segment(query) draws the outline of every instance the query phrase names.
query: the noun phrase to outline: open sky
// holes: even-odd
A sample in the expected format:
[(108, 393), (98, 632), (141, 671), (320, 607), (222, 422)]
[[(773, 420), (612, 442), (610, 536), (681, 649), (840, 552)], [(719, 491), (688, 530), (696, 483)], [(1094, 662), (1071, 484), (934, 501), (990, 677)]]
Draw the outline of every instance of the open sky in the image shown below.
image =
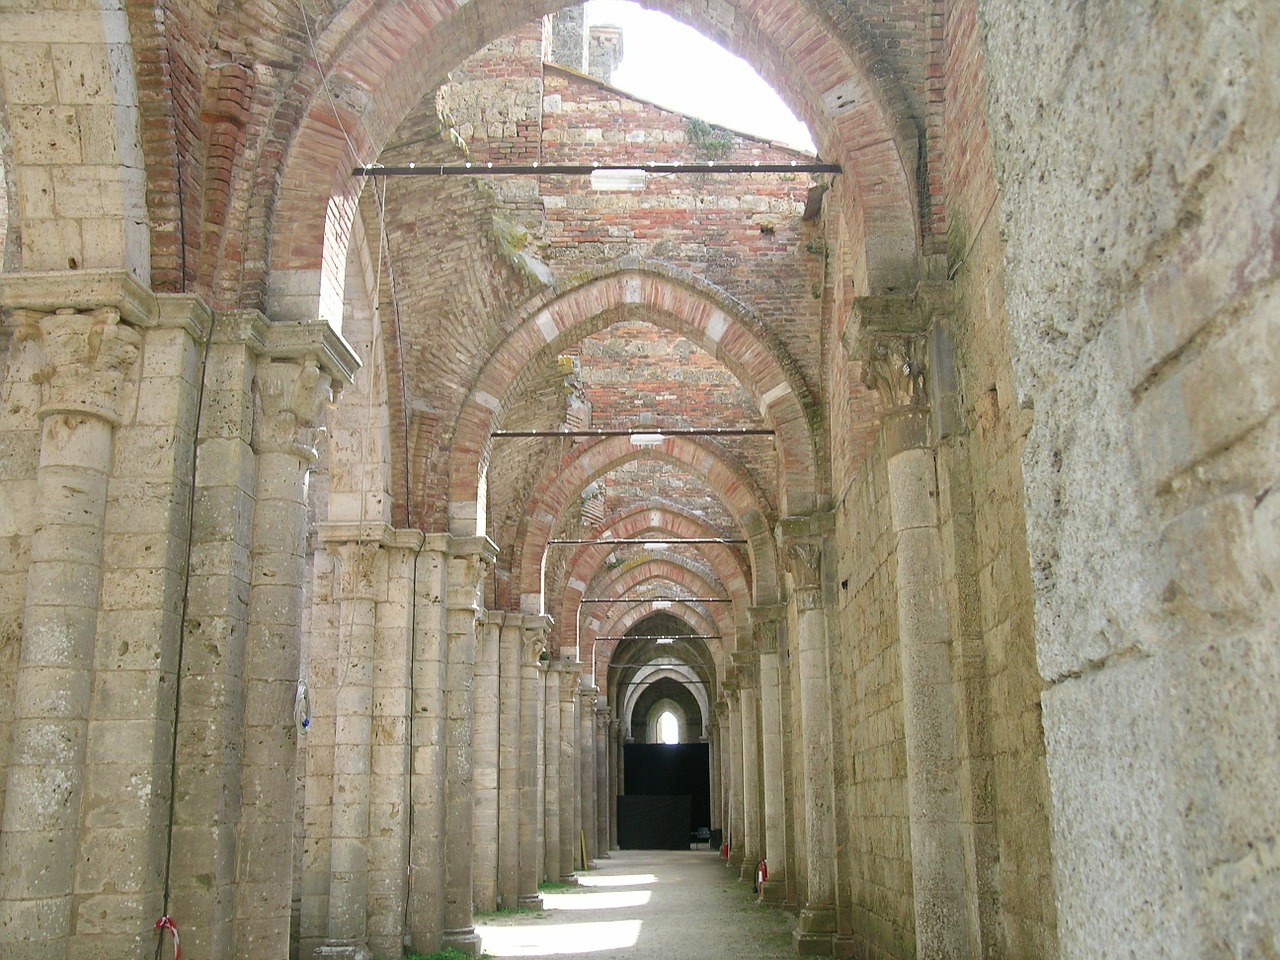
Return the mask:
[(612, 84), (642, 99), (728, 128), (783, 143), (810, 152), (816, 152), (807, 128), (798, 120), (768, 84), (748, 64), (683, 24), (626, 0), (590, 0), (585, 5), (588, 24), (612, 24), (623, 29), (623, 58), (613, 77)]

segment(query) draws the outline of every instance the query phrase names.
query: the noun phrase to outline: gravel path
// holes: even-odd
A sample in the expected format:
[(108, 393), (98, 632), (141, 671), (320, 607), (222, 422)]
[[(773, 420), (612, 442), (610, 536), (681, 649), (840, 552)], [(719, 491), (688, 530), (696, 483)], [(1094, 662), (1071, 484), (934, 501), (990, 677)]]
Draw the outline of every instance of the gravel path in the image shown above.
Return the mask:
[(596, 869), (579, 874), (580, 887), (543, 892), (545, 909), (535, 913), (508, 913), (476, 918), (486, 956), (628, 960), (791, 960), (795, 955), (790, 934), (795, 918), (781, 911), (757, 905), (749, 883), (738, 881), (714, 851), (616, 851)]

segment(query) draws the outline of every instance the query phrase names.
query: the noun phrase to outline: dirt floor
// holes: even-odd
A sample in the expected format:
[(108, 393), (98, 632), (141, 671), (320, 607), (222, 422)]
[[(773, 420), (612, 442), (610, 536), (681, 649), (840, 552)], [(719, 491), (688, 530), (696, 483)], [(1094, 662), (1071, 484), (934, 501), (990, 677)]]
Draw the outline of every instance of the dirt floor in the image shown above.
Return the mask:
[(477, 916), (476, 925), (486, 956), (626, 960), (758, 960), (795, 957), (790, 937), (795, 918), (784, 912), (757, 905), (750, 885), (723, 864), (717, 851), (614, 851), (610, 858), (597, 861), (597, 869), (579, 873), (580, 886), (544, 891), (543, 911)]

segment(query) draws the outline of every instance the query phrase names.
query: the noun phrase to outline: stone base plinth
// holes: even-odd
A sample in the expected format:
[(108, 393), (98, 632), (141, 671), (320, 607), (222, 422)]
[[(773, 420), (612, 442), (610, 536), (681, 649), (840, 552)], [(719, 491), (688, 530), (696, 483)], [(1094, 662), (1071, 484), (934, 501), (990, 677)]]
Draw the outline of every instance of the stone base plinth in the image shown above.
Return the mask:
[(785, 907), (786, 893), (786, 882), (782, 874), (771, 872), (768, 880), (763, 883), (759, 891), (759, 898), (760, 902), (770, 906)]
[(852, 958), (857, 956), (857, 943), (853, 936), (845, 934), (836, 934), (832, 940), (832, 945), (831, 956), (838, 958)]
[(798, 954), (804, 956), (832, 956), (835, 927), (835, 908), (828, 906), (802, 908), (799, 916), (797, 926), (793, 932), (793, 944)]
[(363, 940), (330, 940), (315, 948), (313, 956), (322, 960), (372, 960), (372, 954), (370, 949)]
[(520, 896), (518, 900), (518, 910), (539, 911), (544, 908), (544, 902), (540, 894), (533, 894), (535, 895)]
[(473, 927), (457, 930), (447, 930), (443, 932), (440, 943), (441, 951), (452, 949), (473, 957), (479, 956), (481, 951), (481, 941)]

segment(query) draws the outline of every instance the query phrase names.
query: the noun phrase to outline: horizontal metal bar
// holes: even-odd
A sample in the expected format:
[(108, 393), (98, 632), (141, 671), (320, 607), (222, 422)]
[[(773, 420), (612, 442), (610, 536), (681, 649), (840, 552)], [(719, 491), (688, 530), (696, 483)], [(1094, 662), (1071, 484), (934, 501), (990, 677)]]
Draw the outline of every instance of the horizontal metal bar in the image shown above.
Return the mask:
[(744, 539), (718, 538), (620, 538), (616, 539), (604, 538), (602, 539), (551, 539), (547, 541), (548, 545), (590, 545), (613, 544), (627, 545), (640, 544), (663, 544), (670, 545), (693, 544), (745, 544), (750, 542)]
[(734, 601), (730, 598), (688, 597), (596, 597), (594, 598), (583, 598), (579, 603), (607, 603), (624, 602), (631, 603), (654, 602), (662, 602), (673, 603), (677, 602), (692, 603), (733, 603)]
[(686, 635), (656, 636), (624, 635), (622, 636), (600, 636), (593, 638), (597, 642), (602, 641), (625, 640), (631, 639), (640, 640), (669, 641), (680, 640), (718, 640), (723, 638), (718, 635)]
[(768, 428), (653, 428), (608, 428), (577, 430), (493, 430), (490, 435), (496, 438), (585, 437), (640, 436), (646, 437), (665, 438), (671, 436), (774, 436), (775, 430)]
[(449, 165), (429, 164), (402, 166), (358, 166), (352, 169), (352, 176), (365, 177), (418, 176), (492, 176), (515, 175), (588, 175), (601, 171), (637, 171), (659, 174), (673, 174), (813, 173), (839, 174), (843, 171), (839, 164), (814, 161), (780, 163), (706, 161), (698, 163), (666, 163), (652, 162), (625, 164), (548, 164), (502, 165), (475, 162)]

